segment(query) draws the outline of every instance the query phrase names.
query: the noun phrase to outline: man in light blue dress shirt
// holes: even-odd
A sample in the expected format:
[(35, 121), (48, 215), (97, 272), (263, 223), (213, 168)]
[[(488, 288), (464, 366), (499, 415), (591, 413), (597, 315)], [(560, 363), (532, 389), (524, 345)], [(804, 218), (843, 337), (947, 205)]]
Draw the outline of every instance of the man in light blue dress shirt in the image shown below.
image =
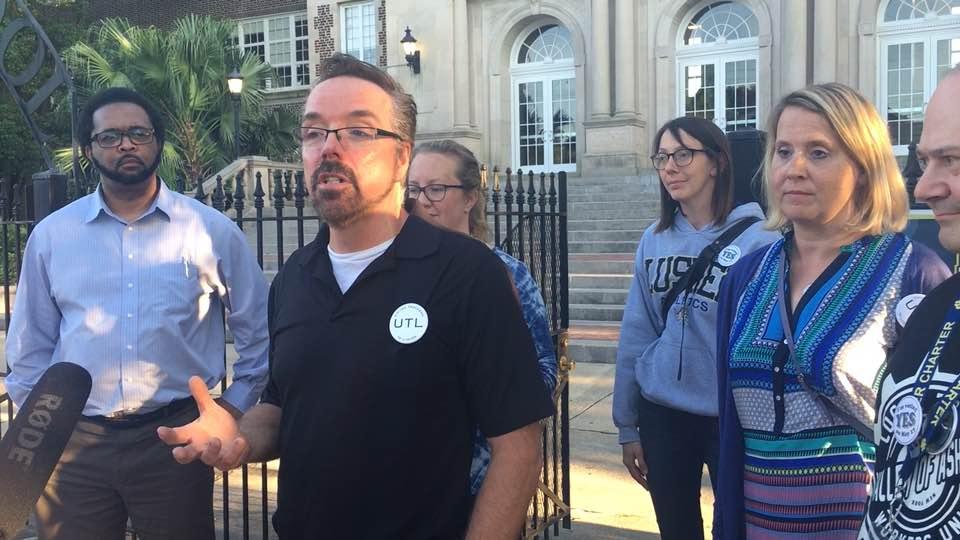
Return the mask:
[(67, 361), (83, 366), (93, 376), (93, 388), (81, 419), (37, 507), (39, 537), (100, 540), (123, 538), (128, 516), (141, 538), (213, 539), (212, 470), (199, 462), (188, 468), (178, 465), (155, 433), (158, 425), (178, 425), (196, 419), (197, 410), (188, 390), (188, 379), (196, 374), (210, 388), (225, 378), (223, 308), (232, 331), (239, 358), (234, 365), (232, 382), (219, 401), (236, 417), (257, 402), (267, 378), (267, 283), (239, 228), (219, 212), (167, 188), (156, 174), (165, 135), (162, 119), (153, 105), (131, 89), (111, 88), (91, 97), (81, 119), (79, 132), (85, 155), (101, 173), (99, 190), (50, 215), (36, 226), (27, 243), (17, 297), (7, 337), (8, 391), (14, 402), (21, 405), (41, 374), (53, 363)]

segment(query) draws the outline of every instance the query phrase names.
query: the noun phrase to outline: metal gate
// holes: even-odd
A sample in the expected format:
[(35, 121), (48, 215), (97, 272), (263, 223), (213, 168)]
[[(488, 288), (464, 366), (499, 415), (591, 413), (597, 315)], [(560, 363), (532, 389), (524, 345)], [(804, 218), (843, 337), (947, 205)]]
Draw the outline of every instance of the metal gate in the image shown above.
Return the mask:
[(553, 397), (557, 407), (556, 414), (545, 422), (541, 441), (543, 460), (538, 487), (528, 511), (528, 520), (523, 534), (524, 538), (547, 538), (559, 534), (560, 528), (571, 529), (570, 507), (569, 375), (575, 364), (567, 355), (569, 319), (569, 287), (567, 225), (567, 173), (539, 173), (505, 170), (503, 177), (495, 167), (492, 172), (481, 171), (481, 183), (486, 189), (487, 198), (486, 213), (492, 227), (494, 243), (509, 254), (525, 263), (542, 291), (558, 360), (558, 382)]
[[(542, 440), (543, 463), (538, 489), (530, 505), (524, 538), (549, 537), (570, 526), (568, 373), (572, 366), (566, 355), (569, 320), (568, 300), (566, 173), (534, 176), (497, 172), (495, 168), (489, 183), (487, 212), (497, 246), (527, 264), (544, 295), (560, 369), (556, 392), (557, 414), (545, 423)], [(293, 250), (313, 240), (321, 221), (308, 205), (302, 170), (290, 168), (256, 172), (251, 180), (241, 173), (227, 181), (218, 177), (210, 183), (188, 185), (183, 178), (176, 179), (174, 188), (225, 213), (244, 231), (262, 269), (272, 277)], [(217, 473), (215, 491), (215, 524), (223, 538), (276, 538), (268, 520), (275, 507), (276, 462), (247, 465), (228, 473)], [(1, 270), (4, 331), (13, 302), (25, 242), (34, 224), (33, 197), (30, 185), (10, 185), (0, 182), (0, 244), (5, 255)], [(13, 413), (12, 404), (4, 392), (0, 375), (0, 437)], [(91, 182), (71, 182), (65, 198), (70, 199), (85, 195), (95, 187)], [(68, 201), (56, 201), (56, 207)]]

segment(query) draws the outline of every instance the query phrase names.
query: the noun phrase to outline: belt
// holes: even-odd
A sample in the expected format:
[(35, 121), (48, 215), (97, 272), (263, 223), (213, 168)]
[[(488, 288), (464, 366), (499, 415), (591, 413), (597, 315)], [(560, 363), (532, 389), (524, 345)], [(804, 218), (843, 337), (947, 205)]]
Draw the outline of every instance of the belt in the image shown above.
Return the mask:
[(127, 412), (123, 411), (102, 415), (84, 416), (85, 420), (99, 424), (119, 428), (140, 426), (179, 414), (191, 407), (196, 407), (192, 397), (172, 401), (168, 404), (157, 409), (141, 413), (136, 411), (132, 412)]

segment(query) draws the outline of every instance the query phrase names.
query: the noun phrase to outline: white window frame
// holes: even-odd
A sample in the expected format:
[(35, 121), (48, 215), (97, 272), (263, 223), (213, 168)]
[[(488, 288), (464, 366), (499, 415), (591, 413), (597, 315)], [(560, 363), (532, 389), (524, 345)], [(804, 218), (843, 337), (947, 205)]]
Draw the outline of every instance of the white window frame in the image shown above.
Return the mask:
[[(376, 2), (373, 0), (364, 0), (364, 1), (344, 3), (339, 6), (340, 36), (340, 51), (345, 54), (349, 54), (347, 46), (348, 32), (346, 20), (347, 10), (357, 8), (361, 9), (361, 27), (362, 25), (362, 11), (363, 7), (368, 6), (373, 10), (374, 22), (374, 30), (372, 36), (373, 45), (371, 49), (373, 52), (373, 58), (367, 58), (357, 57), (358, 59), (377, 66), (379, 53), (378, 35), (378, 23)], [(361, 51), (366, 50), (361, 45)]]
[[(278, 86), (274, 84), (273, 77), (268, 78), (265, 82), (265, 92), (276, 92), (310, 88), (309, 36), (296, 36), (296, 19), (301, 18), (309, 21), (306, 11), (286, 14), (282, 14), (246, 19), (238, 21), (237, 46), (242, 52), (246, 49), (243, 41), (244, 25), (258, 22), (263, 24), (264, 32), (264, 62), (274, 68), (290, 67), (291, 73), (291, 84), (287, 86)], [(279, 42), (288, 42), (290, 46), (290, 62), (276, 65), (270, 62), (271, 54), (271, 45)], [(290, 36), (289, 39), (279, 40), (270, 39), (270, 21), (282, 18), (288, 18)], [(298, 61), (296, 57), (296, 43), (301, 40), (307, 41), (307, 60)], [(302, 84), (298, 81), (297, 72), (298, 67), (304, 67), (308, 80)]]
[[(755, 37), (740, 39), (733, 41), (720, 40), (716, 42), (688, 45), (684, 43), (684, 33), (695, 17), (709, 2), (704, 2), (695, 6), (687, 12), (677, 34), (675, 71), (676, 91), (676, 106), (677, 116), (686, 115), (685, 68), (690, 65), (714, 64), (715, 68), (715, 86), (717, 90), (714, 105), (715, 123), (726, 132), (725, 87), (725, 63), (734, 61), (755, 60), (757, 73), (756, 90), (756, 129), (762, 129), (763, 121), (763, 112), (760, 97), (764, 89), (760, 75), (759, 38)], [(740, 0), (735, 2), (744, 5), (753, 11), (752, 7)]]
[[(520, 167), (520, 144), (518, 111), (519, 107), (519, 85), (525, 83), (542, 82), (544, 86), (544, 129), (546, 137), (552, 140), (553, 132), (552, 114), (548, 117), (546, 113), (547, 106), (552, 110), (552, 84), (553, 80), (573, 79), (575, 91), (576, 71), (574, 58), (531, 63), (518, 64), (517, 59), (524, 40), (537, 28), (555, 23), (540, 21), (525, 28), (511, 50), (511, 135), (512, 163), (525, 172), (576, 172), (580, 152), (579, 148), (581, 144), (578, 133), (577, 149), (573, 164), (553, 164), (553, 146), (551, 142), (544, 141), (544, 165)], [(572, 112), (577, 115), (576, 104)], [(582, 97), (576, 95), (575, 103)], [(579, 120), (575, 118), (574, 125), (578, 124)]]
[[(937, 84), (936, 57), (936, 42), (945, 39), (960, 39), (960, 16), (935, 16), (884, 23), (883, 18), (888, 2), (883, 2), (878, 11), (878, 41), (876, 80), (878, 93), (876, 101), (881, 117), (887, 127), (888, 89), (888, 48), (892, 45), (921, 42), (924, 44), (924, 64), (923, 89), (924, 99), (922, 107), (924, 111), (929, 100)], [(908, 145), (893, 145), (895, 156), (906, 156), (908, 152)]]
[(677, 98), (676, 105), (679, 117), (686, 114), (686, 97), (685, 90), (686, 82), (685, 71), (686, 67), (693, 65), (713, 64), (715, 68), (715, 78), (714, 82), (716, 90), (714, 105), (714, 123), (726, 133), (726, 104), (725, 100), (726, 76), (725, 63), (749, 60), (755, 61), (757, 75), (755, 85), (756, 105), (756, 129), (762, 129), (762, 110), (759, 99), (762, 89), (761, 79), (759, 75), (760, 65), (757, 51), (741, 51), (723, 53), (688, 55), (679, 55), (676, 64)]

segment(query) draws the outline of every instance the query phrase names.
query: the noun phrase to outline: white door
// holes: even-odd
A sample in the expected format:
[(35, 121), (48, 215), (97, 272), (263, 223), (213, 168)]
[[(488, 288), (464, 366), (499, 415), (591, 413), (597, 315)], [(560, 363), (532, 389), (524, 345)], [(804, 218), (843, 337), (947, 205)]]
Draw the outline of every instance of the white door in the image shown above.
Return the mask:
[(513, 162), (515, 167), (527, 172), (576, 171), (576, 98), (574, 73), (565, 71), (557, 73), (548, 73), (524, 77), (515, 77), (513, 81)]
[(712, 121), (726, 132), (758, 128), (758, 113), (757, 98), (758, 84), (756, 54), (749, 53), (742, 55), (731, 55), (684, 59), (678, 63), (680, 87), (678, 107), (681, 115), (701, 117)]

